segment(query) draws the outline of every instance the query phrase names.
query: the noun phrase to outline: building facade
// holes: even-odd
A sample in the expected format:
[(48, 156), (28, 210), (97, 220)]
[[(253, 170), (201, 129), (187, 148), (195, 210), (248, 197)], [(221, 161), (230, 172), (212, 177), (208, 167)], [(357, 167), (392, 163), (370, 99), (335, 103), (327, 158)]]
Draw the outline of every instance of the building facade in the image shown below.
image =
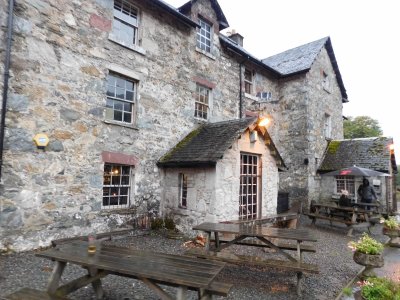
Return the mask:
[[(243, 38), (237, 34), (228, 37), (220, 32), (230, 26), (216, 0), (190, 1), (178, 10), (161, 1), (117, 0), (66, 1), (62, 0), (0, 0), (0, 60), (2, 103), (6, 103), (2, 168), (0, 188), (0, 250), (25, 250), (47, 245), (55, 238), (85, 234), (91, 231), (105, 231), (128, 224), (141, 213), (159, 216), (172, 211), (174, 189), (179, 198), (179, 171), (166, 172), (156, 163), (191, 131), (205, 124), (239, 119), (247, 115), (266, 116), (272, 121), (267, 129), (287, 168), (286, 172), (281, 172), (279, 190), (289, 193), (291, 201), (304, 201), (317, 192), (317, 185), (314, 181), (316, 167), (329, 139), (342, 139), (342, 104), (347, 100), (329, 37), (303, 46), (306, 51), (309, 64), (302, 64), (294, 71), (281, 63), (289, 58), (296, 62), (296, 54), (305, 51), (294, 51), (264, 60), (258, 60), (243, 48)], [(269, 168), (271, 176), (265, 187), (268, 201), (273, 201), (278, 191), (277, 166)], [(8, 8), (14, 3), (11, 49), (7, 47)], [(221, 186), (221, 161), (212, 172)], [(48, 139), (48, 145), (44, 147), (33, 142), (34, 137)], [(233, 200), (239, 192), (238, 177), (230, 176), (238, 189), (231, 193)], [(239, 152), (251, 153), (234, 143), (236, 158)], [(205, 176), (197, 176), (194, 185), (202, 186)], [(277, 203), (265, 203), (265, 211), (272, 211)], [(6, 57), (9, 52), (11, 60), (10, 68), (6, 71)], [(206, 193), (195, 201), (209, 201)], [(231, 214), (221, 211), (218, 220)], [(239, 205), (231, 205), (237, 209), (232, 218), (238, 215)], [(223, 197), (226, 191), (218, 190), (218, 197)], [(7, 87), (4, 74), (10, 73)]]

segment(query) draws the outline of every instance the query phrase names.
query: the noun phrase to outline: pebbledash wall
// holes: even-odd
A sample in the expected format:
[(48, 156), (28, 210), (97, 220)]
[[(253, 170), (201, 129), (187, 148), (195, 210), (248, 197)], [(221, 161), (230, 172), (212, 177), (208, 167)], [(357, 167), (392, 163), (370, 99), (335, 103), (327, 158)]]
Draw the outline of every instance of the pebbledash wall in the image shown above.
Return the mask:
[[(14, 250), (20, 251), (49, 245), (52, 239), (108, 230), (128, 224), (140, 213), (164, 214), (163, 208), (174, 202), (172, 189), (165, 205), (162, 201), (164, 184), (170, 182), (168, 178), (163, 182), (162, 172), (156, 166), (157, 160), (204, 120), (194, 118), (194, 97), (197, 82), (212, 89), (209, 121), (213, 122), (239, 118), (239, 84), (242, 58), (220, 46), (217, 16), (209, 0), (197, 0), (192, 7), (193, 17), (199, 12), (213, 23), (212, 50), (209, 55), (196, 48), (196, 28), (192, 26), (148, 1), (131, 1), (139, 11), (139, 45), (130, 48), (117, 43), (112, 33), (113, 0), (74, 1), (60, 0), (16, 0), (7, 109), (3, 172), (0, 185), (0, 251)], [(314, 152), (320, 155), (327, 142), (320, 136), (324, 113), (332, 113), (334, 138), (341, 138), (341, 105), (335, 83), (332, 76), (332, 91), (329, 95), (321, 86), (322, 78), (320, 67), (315, 63), (310, 73), (280, 80), (246, 60), (247, 66), (255, 71), (254, 94), (243, 97), (243, 111), (260, 109), (252, 104), (256, 92), (270, 90), (277, 96), (275, 101), (261, 108), (273, 121), (268, 129), (289, 170), (281, 186), (282, 191), (291, 189), (291, 195), (303, 201), (307, 196), (307, 189), (313, 190)], [(137, 98), (135, 104), (135, 121), (132, 127), (110, 121), (105, 118), (106, 92), (106, 78), (111, 71), (128, 77), (137, 82)], [(131, 207), (122, 211), (113, 211), (102, 209), (104, 162), (125, 162), (133, 167)], [(216, 169), (195, 173), (195, 186), (207, 186), (206, 178), (217, 184), (237, 184), (238, 177), (222, 177), (225, 171), (223, 167), (234, 162), (221, 162)], [(273, 212), (276, 206), (278, 174), (267, 162), (267, 177), (263, 189), (265, 212)], [(7, 12), (8, 0), (0, 0), (0, 59), (4, 61)], [(51, 141), (45, 150), (37, 149), (31, 139), (38, 133), (46, 133)], [(322, 51), (318, 59), (326, 72), (332, 72), (326, 57), (326, 52)], [(215, 200), (228, 191), (214, 185)], [(195, 213), (206, 217), (211, 208), (206, 205)], [(231, 214), (222, 211), (215, 219), (220, 219)], [(237, 203), (236, 191), (232, 187), (231, 198)], [(5, 66), (1, 62), (0, 68), (2, 80)], [(303, 165), (304, 158), (309, 158), (310, 165)], [(210, 195), (204, 194), (197, 199), (202, 201)], [(185, 222), (190, 223), (194, 218), (190, 215)]]
[[(215, 167), (211, 167), (199, 169), (185, 168), (166, 168), (164, 172), (165, 198), (163, 211), (174, 216), (179, 229), (187, 230), (202, 222), (215, 222), (239, 219), (238, 205), (240, 180), (240, 153), (248, 153), (259, 155), (261, 168), (259, 172), (261, 179), (259, 183), (261, 187), (261, 193), (262, 198), (260, 199), (261, 215), (274, 214), (276, 211), (279, 178), (278, 169), (275, 158), (271, 155), (270, 151), (266, 145), (263, 137), (259, 134), (256, 142), (250, 142), (250, 130), (246, 130), (232, 145), (232, 147), (225, 152), (222, 159), (218, 161)], [(187, 208), (180, 208), (177, 196), (179, 172), (188, 175)]]

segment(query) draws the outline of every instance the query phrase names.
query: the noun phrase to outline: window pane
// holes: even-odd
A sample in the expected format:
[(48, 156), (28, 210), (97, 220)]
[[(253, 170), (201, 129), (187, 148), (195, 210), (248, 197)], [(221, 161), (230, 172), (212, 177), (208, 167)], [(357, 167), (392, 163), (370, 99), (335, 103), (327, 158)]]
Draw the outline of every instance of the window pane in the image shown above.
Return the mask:
[(114, 109), (117, 110), (123, 110), (123, 103), (119, 101), (114, 101)]
[(131, 113), (124, 113), (124, 119), (123, 121), (127, 123), (131, 123), (132, 122), (132, 118)]
[(123, 88), (116, 88), (116, 97), (121, 99), (125, 99), (125, 89)]
[(122, 112), (120, 111), (114, 111), (114, 120), (118, 121), (122, 121)]
[(133, 101), (133, 97), (134, 95), (132, 91), (126, 91), (126, 95), (125, 99), (128, 100)]

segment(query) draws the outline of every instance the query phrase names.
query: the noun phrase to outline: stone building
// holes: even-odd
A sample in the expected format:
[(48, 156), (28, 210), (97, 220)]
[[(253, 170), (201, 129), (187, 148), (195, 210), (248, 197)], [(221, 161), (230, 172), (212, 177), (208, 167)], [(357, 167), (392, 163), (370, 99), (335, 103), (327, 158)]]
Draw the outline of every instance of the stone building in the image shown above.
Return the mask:
[[(217, 0), (191, 1), (177, 9), (160, 0), (91, 0), (87, 1), (47, 0), (0, 0), (0, 88), (6, 108), (4, 112), (4, 145), (2, 149), (0, 195), (0, 250), (24, 250), (48, 245), (52, 239), (106, 230), (132, 223), (140, 215), (154, 215), (177, 214), (182, 230), (190, 231), (190, 225), (207, 219), (216, 220), (231, 219), (241, 215), (239, 196), (240, 155), (255, 156), (263, 175), (256, 195), (257, 215), (272, 212), (277, 206), (278, 191), (287, 194), (290, 201), (306, 201), (318, 196), (319, 191), (314, 176), (329, 140), (342, 138), (342, 106), (347, 97), (329, 37), (287, 51), (263, 60), (255, 58), (243, 46), (243, 37), (239, 34), (225, 35), (220, 32), (230, 26)], [(225, 123), (243, 125), (220, 138), (229, 142), (221, 148), (223, 155), (207, 166), (168, 165), (166, 158), (189, 133)], [(268, 117), (271, 121), (266, 130), (258, 126), (253, 119), (241, 122), (247, 116)], [(187, 211), (182, 204), (182, 187), (187, 185)], [(10, 5), (15, 5), (11, 19), (13, 26), (7, 35)], [(47, 147), (33, 143), (34, 136), (38, 142), (48, 142)], [(7, 69), (7, 56), (12, 64)]]

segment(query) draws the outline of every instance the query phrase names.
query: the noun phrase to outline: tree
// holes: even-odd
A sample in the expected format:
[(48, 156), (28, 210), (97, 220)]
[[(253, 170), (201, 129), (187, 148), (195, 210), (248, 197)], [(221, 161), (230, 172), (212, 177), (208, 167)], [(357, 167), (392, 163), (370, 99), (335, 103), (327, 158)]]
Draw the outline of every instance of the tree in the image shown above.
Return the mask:
[(345, 139), (360, 138), (374, 137), (381, 136), (383, 132), (377, 120), (371, 118), (367, 116), (358, 116), (354, 118), (349, 116), (348, 119), (343, 121), (344, 137)]

